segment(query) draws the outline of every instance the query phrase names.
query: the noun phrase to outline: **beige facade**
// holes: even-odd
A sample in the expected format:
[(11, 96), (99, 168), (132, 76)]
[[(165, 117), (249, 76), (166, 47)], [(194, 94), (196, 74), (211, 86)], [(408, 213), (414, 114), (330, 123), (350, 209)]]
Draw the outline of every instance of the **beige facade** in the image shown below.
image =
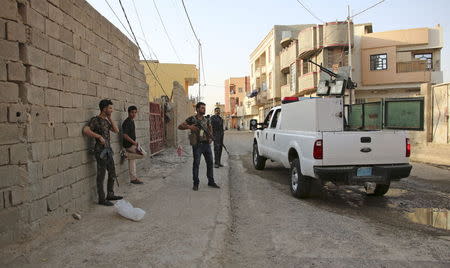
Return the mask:
[(360, 68), (354, 69), (354, 73), (359, 72), (357, 76), (358, 87), (356, 91), (356, 95), (357, 101), (361, 102), (375, 100), (388, 97), (410, 97), (416, 95), (420, 90), (420, 84), (425, 83), (437, 84), (442, 83), (443, 78), (443, 74), (441, 70), (441, 50), (443, 46), (442, 31), (440, 25), (433, 28), (421, 28), (400, 30), (374, 33), (368, 33), (361, 36), (359, 62), (360, 60)]

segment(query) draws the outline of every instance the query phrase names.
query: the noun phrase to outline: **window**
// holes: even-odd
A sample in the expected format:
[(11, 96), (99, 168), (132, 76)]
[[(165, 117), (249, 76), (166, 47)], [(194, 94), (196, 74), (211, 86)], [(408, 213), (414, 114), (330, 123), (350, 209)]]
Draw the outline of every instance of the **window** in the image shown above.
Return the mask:
[(238, 88), (239, 93), (242, 93), (243, 92), (243, 88), (241, 87)]
[(272, 62), (271, 61), (271, 44), (268, 49), (268, 63)]
[(375, 55), (370, 55), (370, 70), (387, 70), (387, 54), (377, 54)]
[(239, 106), (243, 106), (243, 102), (241, 101), (239, 105)]
[(296, 91), (297, 85), (297, 74), (296, 63), (294, 63), (290, 65), (290, 78), (291, 76), (290, 85), (290, 91)]
[(271, 89), (272, 85), (272, 73), (269, 73), (268, 78), (268, 88)]
[(308, 62), (307, 61), (303, 61), (302, 65), (303, 65), (302, 75), (309, 73), (309, 67), (310, 67)]
[(276, 128), (278, 120), (281, 110), (282, 109), (280, 109), (276, 110), (276, 111), (271, 122), (270, 127), (271, 128)]
[(433, 62), (432, 53), (423, 53), (421, 54), (415, 54), (414, 57), (416, 59), (423, 60), (427, 62), (427, 70), (431, 70), (433, 67)]
[(271, 110), (267, 115), (263, 123), (264, 127), (267, 127), (271, 118), (272, 114), (273, 114), (273, 110)]

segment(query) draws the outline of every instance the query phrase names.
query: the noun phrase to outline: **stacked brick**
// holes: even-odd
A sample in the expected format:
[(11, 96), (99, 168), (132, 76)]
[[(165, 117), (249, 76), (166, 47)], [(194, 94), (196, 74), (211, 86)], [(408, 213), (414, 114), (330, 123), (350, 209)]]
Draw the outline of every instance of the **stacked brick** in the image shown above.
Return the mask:
[[(114, 103), (113, 119), (119, 124), (127, 117), (126, 108), (130, 105), (136, 105), (141, 109), (136, 123), (138, 139), (148, 148), (149, 135), (148, 108), (148, 91), (143, 68), (140, 64), (137, 47), (93, 8), (83, 0), (0, 0), (0, 108), (0, 246), (30, 238), (36, 232), (51, 227), (54, 222), (66, 219), (72, 212), (86, 208), (95, 201), (95, 159), (88, 153), (93, 142), (82, 135), (82, 128), (89, 118), (98, 114), (98, 101), (109, 97)], [(115, 155), (119, 176), (127, 171), (127, 165), (120, 162), (119, 153)], [(118, 135), (112, 135), (112, 147), (116, 153), (121, 149)]]

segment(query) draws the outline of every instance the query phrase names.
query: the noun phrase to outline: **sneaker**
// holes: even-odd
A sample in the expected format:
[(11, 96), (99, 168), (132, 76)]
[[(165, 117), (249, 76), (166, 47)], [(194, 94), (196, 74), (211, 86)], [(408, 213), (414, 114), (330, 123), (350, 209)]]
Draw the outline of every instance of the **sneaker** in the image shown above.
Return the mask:
[(208, 186), (214, 188), (220, 188), (220, 186), (219, 186), (215, 183), (208, 183)]
[(119, 200), (124, 199), (122, 198), (124, 197), (120, 196), (110, 195), (112, 196), (107, 196), (106, 200)]
[(131, 180), (130, 183), (135, 184), (143, 184), (143, 182), (137, 179), (133, 180)]
[(215, 164), (214, 166), (215, 168), (219, 168), (221, 166), (219, 164)]
[(111, 206), (115, 205), (111, 202), (107, 200), (102, 200), (104, 201), (99, 201), (98, 205), (99, 204), (100, 205), (107, 206)]
[(198, 185), (193, 185), (193, 189), (194, 191), (198, 191)]

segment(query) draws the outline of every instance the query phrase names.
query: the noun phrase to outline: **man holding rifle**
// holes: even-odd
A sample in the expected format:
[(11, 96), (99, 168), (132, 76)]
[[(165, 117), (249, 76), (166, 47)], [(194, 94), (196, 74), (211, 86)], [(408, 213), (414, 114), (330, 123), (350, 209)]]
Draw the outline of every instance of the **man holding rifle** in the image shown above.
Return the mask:
[(206, 104), (202, 102), (196, 103), (196, 115), (190, 117), (186, 119), (186, 121), (179, 125), (177, 129), (184, 130), (190, 130), (191, 132), (189, 137), (193, 150), (193, 155), (194, 159), (193, 164), (193, 190), (198, 192), (199, 180), (198, 174), (201, 156), (204, 155), (207, 166), (207, 170), (208, 186), (215, 188), (221, 188), (214, 182), (213, 169), (213, 157), (210, 145), (213, 138), (212, 134), (212, 130), (210, 122), (205, 116)]

